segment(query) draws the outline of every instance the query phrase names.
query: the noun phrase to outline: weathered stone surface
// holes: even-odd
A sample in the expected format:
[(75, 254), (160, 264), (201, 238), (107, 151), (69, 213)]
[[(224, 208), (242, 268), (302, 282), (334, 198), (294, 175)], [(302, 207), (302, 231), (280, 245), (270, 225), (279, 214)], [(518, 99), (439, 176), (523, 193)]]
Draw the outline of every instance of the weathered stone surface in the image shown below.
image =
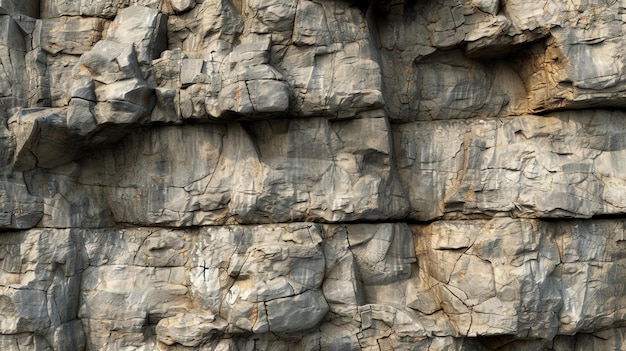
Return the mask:
[[(80, 165), (84, 171), (74, 186), (98, 186), (117, 222), (141, 224), (156, 223), (178, 226), (220, 224), (228, 222), (257, 223), (294, 221), (313, 218), (325, 221), (351, 221), (401, 217), (407, 209), (407, 203), (401, 191), (398, 179), (389, 167), (389, 145), (386, 122), (381, 118), (371, 118), (359, 120), (331, 122), (323, 118), (310, 118), (225, 126), (203, 125), (164, 128), (135, 133), (118, 147), (95, 154)], [(141, 178), (133, 171), (139, 167), (145, 170)], [(377, 138), (363, 139), (375, 130)], [(186, 145), (185, 149), (169, 147), (182, 144)]]
[[(480, 336), (515, 336), (533, 339), (545, 349), (562, 349), (587, 334), (620, 326), (625, 308), (621, 245), (626, 227), (623, 221), (605, 220), (549, 221), (501, 218), (488, 221), (445, 221), (409, 226), (402, 224), (331, 224), (297, 223), (273, 225), (207, 227), (185, 230), (157, 228), (73, 230), (41, 229), (5, 234), (0, 237), (3, 314), (0, 325), (5, 336), (28, 333), (47, 345), (75, 345), (76, 349), (113, 348), (195, 347), (220, 344), (224, 334), (245, 343), (250, 331), (265, 339), (267, 333), (304, 332), (309, 336), (297, 340), (303, 348), (318, 345), (323, 349), (363, 348), (367, 345), (387, 345), (388, 349), (412, 350), (416, 345), (444, 350), (462, 347), (486, 351)], [(342, 276), (361, 287), (344, 287), (359, 297), (342, 297), (331, 290), (342, 289), (339, 273), (348, 269), (355, 273)], [(605, 343), (622, 343), (619, 328), (610, 336)], [(274, 341), (286, 349), (295, 347), (288, 339)], [(25, 341), (4, 337), (2, 342), (11, 345)], [(86, 336), (72, 332), (80, 322)], [(374, 281), (369, 273), (374, 266), (380, 273)], [(389, 243), (387, 250), (378, 243), (384, 236)], [(148, 332), (149, 325), (155, 326), (156, 333)], [(595, 285), (587, 285), (591, 274)], [(464, 343), (455, 337), (469, 337)], [(517, 345), (526, 350), (528, 343)], [(75, 306), (60, 310), (57, 306)]]
[[(623, 255), (618, 252), (624, 229), (622, 222), (606, 221), (543, 222), (535, 220), (514, 220), (502, 218), (489, 221), (444, 221), (425, 226), (415, 227), (417, 255), (420, 259), (420, 269), (426, 276), (421, 283), (411, 282), (407, 291), (407, 306), (425, 315), (424, 326), (440, 328), (432, 311), (452, 316), (448, 328), (453, 328), (459, 335), (515, 335), (550, 340), (558, 333), (567, 335), (613, 327), (624, 313), (624, 285), (620, 280)], [(587, 285), (590, 275), (597, 279), (594, 285)], [(422, 284), (430, 285), (430, 289), (416, 288)], [(597, 304), (589, 304), (588, 301), (603, 301)], [(418, 294), (408, 294), (418, 290)], [(589, 250), (593, 247), (600, 250)]]
[[(225, 228), (200, 239), (191, 271), (191, 291), (201, 307), (216, 315), (222, 316), (228, 324), (227, 331), (234, 332), (296, 332), (315, 327), (326, 314), (328, 307), (320, 289), (324, 273), (324, 259), (321, 248), (322, 232), (318, 226), (303, 224), (294, 224), (285, 226), (269, 227), (261, 227), (253, 232), (246, 231), (245, 227)], [(216, 267), (228, 267), (221, 270)]]
[[(430, 1), (401, 6), (391, 6), (386, 14), (376, 21), (383, 60), (383, 74), (385, 85), (385, 98), (391, 117), (403, 120), (419, 119), (425, 108), (412, 98), (425, 92), (419, 87), (427, 78), (429, 88), (434, 84), (444, 96), (463, 86), (457, 83), (454, 71), (441, 70), (438, 77), (420, 76), (419, 63), (437, 51), (456, 48), (463, 49), (466, 56), (480, 59), (473, 64), (479, 67), (483, 64), (502, 66), (489, 74), (497, 73), (502, 67), (514, 62), (515, 70), (496, 79), (495, 84), (502, 81), (506, 90), (511, 89), (506, 84), (521, 78), (528, 92), (519, 91), (511, 96), (511, 101), (527, 94), (528, 106), (510, 105), (501, 114), (551, 111), (565, 108), (624, 107), (623, 81), (624, 61), (618, 53), (623, 45), (623, 22), (619, 10), (620, 2), (589, 2), (582, 4), (563, 1), (552, 1), (546, 4), (520, 1)], [(457, 101), (432, 105), (425, 111), (430, 114), (433, 108), (464, 103), (470, 103), (463, 107), (475, 110), (475, 106), (456, 94)], [(498, 107), (500, 100), (485, 104), (483, 114), (491, 117), (499, 114), (492, 109)], [(471, 82), (474, 94), (480, 94), (484, 84), (492, 79)], [(490, 99), (497, 98), (501, 93), (498, 86)], [(510, 54), (515, 60), (499, 59)], [(456, 112), (442, 118), (455, 118)], [(464, 74), (478, 74), (470, 70)], [(467, 94), (465, 99), (473, 98)]]
[[(624, 24), (619, 9), (621, 5), (617, 2), (588, 2), (584, 4), (576, 4), (565, 2), (551, 2), (546, 9), (540, 4), (525, 4), (511, 3), (508, 7), (516, 14), (512, 19), (522, 28), (552, 27), (546, 40), (531, 47), (528, 52), (520, 61), (519, 71), (527, 86), (531, 111), (542, 111), (566, 108), (583, 108), (595, 106), (616, 107), (624, 107), (624, 92), (622, 88), (624, 79), (624, 59), (617, 53), (624, 44), (622, 33)], [(542, 75), (536, 68), (541, 67)]]
[[(409, 98), (407, 107), (414, 115), (407, 116), (406, 120), (422, 120), (461, 119), (515, 114), (526, 110), (525, 88), (522, 81), (508, 63), (494, 60), (471, 60), (465, 57), (460, 50), (442, 52), (438, 55), (432, 55), (419, 61), (415, 66), (413, 89), (415, 89), (414, 95)], [(394, 117), (399, 120), (406, 118), (401, 115)]]
[(489, 216), (503, 214), (521, 217), (575, 217), (584, 218), (597, 215), (622, 214), (626, 205), (621, 195), (623, 183), (621, 162), (624, 116), (621, 111), (574, 111), (553, 113), (549, 116), (524, 116), (516, 118), (409, 124), (398, 126), (394, 133), (395, 150), (400, 177), (408, 191), (411, 204), (411, 217), (422, 220), (445, 217)]
[(52, 168), (71, 161), (79, 151), (76, 146), (70, 143), (70, 139), (66, 124), (66, 111), (62, 109), (38, 109), (25, 109), (16, 114), (8, 121), (8, 125), (16, 140), (16, 147), (12, 164), (16, 170), (28, 170), (37, 167)]
[(624, 112), (623, 3), (614, 1), (429, 0), (425, 1), (271, 0), (0, 0), (0, 350), (322, 351), (335, 350), (525, 351), (623, 350), (626, 297), (624, 278)]
[[(51, 345), (55, 347), (76, 345), (80, 350), (84, 342), (84, 335), (81, 327), (77, 328), (77, 305), (80, 282), (80, 271), (85, 266), (80, 253), (80, 243), (76, 234), (68, 230), (36, 230), (32, 232), (19, 232), (1, 235), (0, 240), (3, 254), (1, 261), (0, 275), (2, 280), (1, 295), (2, 314), (0, 318), (0, 328), (3, 335), (2, 343), (10, 350), (17, 350), (21, 347), (38, 350), (49, 350)], [(60, 343), (59, 336), (67, 337)], [(67, 328), (73, 328), (69, 334)]]
[[(149, 115), (155, 103), (154, 90), (145, 80), (140, 65), (148, 63), (163, 50), (165, 31), (165, 18), (159, 11), (140, 6), (133, 6), (120, 11), (120, 15), (111, 23), (106, 40), (99, 41), (104, 24), (103, 20), (68, 17), (58, 20), (45, 20), (39, 27), (39, 40), (44, 50), (52, 54), (82, 54), (73, 70), (71, 78), (63, 75), (55, 78), (61, 81), (68, 77), (62, 84), (70, 91), (63, 91), (65, 105), (69, 105), (69, 109), (27, 110), (18, 113), (9, 121), (9, 125), (16, 137), (17, 145), (13, 165), (17, 170), (29, 170), (36, 167), (51, 168), (68, 163), (82, 155), (84, 149), (117, 141), (127, 133), (121, 127), (136, 124)], [(79, 33), (84, 26), (88, 27), (88, 33)], [(133, 32), (133, 37), (118, 33)], [(7, 86), (7, 96), (14, 94)]]
[(14, 113), (20, 108), (28, 106), (28, 95), (29, 85), (22, 83), (28, 81), (25, 56), (27, 49), (23, 36), (18, 23), (12, 17), (4, 15), (0, 15), (0, 117), (6, 118)]
[(40, 0), (2, 0), (0, 3), (0, 15), (10, 15), (14, 16), (19, 15), (24, 15), (29, 16), (35, 18), (39, 17)]
[(196, 0), (171, 0), (170, 2), (173, 10), (180, 13), (180, 12), (184, 12), (189, 10), (193, 8), (196, 4)]
[[(401, 245), (410, 237), (408, 227), (395, 224), (325, 226), (309, 223), (294, 223), (285, 225), (229, 226), (188, 230), (176, 230), (152, 228), (134, 229), (56, 230), (52, 229), (18, 232), (0, 237), (0, 250), (5, 253), (0, 261), (0, 273), (4, 283), (2, 293), (3, 312), (0, 325), (4, 335), (27, 333), (41, 337), (56, 348), (61, 345), (77, 345), (77, 349), (86, 349), (153, 347), (157, 341), (165, 345), (197, 346), (218, 338), (225, 333), (282, 333), (308, 330), (317, 326), (329, 309), (321, 290), (327, 262), (323, 253), (322, 242), (330, 233), (347, 231), (362, 238), (354, 247), (371, 245), (370, 251), (377, 252), (367, 238), (374, 240), (384, 232), (391, 233), (389, 239)], [(397, 326), (406, 323), (415, 323), (395, 315), (402, 312), (376, 307), (364, 307), (361, 313)], [(84, 340), (82, 334), (74, 334), (62, 344), (58, 340), (76, 321), (89, 331)], [(383, 262), (393, 262), (397, 250), (377, 254)], [(156, 335), (146, 334), (146, 323), (156, 325)], [(377, 330), (369, 320), (361, 328)], [(68, 310), (57, 310), (57, 305), (74, 307)], [(395, 279), (395, 271), (387, 271), (388, 278)]]
[(30, 194), (20, 172), (10, 172), (4, 171), (0, 178), (0, 228), (5, 229), (22, 229), (35, 227), (42, 217), (44, 206), (42, 198)]
[(123, 43), (133, 43), (136, 52), (137, 58), (140, 64), (149, 64), (151, 60), (159, 57), (161, 53), (166, 47), (167, 16), (166, 16), (156, 9), (149, 8), (144, 6), (133, 6), (120, 10), (108, 30), (107, 35), (107, 40)]
[[(562, 29), (552, 31), (553, 35), (544, 42), (536, 44), (527, 51), (529, 59), (521, 58), (518, 69), (529, 90), (528, 96), (531, 112), (542, 112), (566, 108), (615, 107), (624, 107), (626, 103), (624, 87), (626, 61), (617, 53), (624, 44), (621, 34), (623, 25), (622, 20), (615, 18), (604, 18), (603, 21), (613, 21), (604, 25), (594, 24), (588, 29), (566, 26)], [(606, 7), (599, 16), (615, 16), (615, 11)]]
[[(217, 109), (210, 108), (211, 103), (207, 106), (207, 110), (212, 117), (219, 117), (223, 115), (234, 114), (246, 116), (266, 116), (270, 114), (274, 116), (288, 112), (290, 104), (291, 89), (280, 72), (269, 64), (271, 40), (268, 36), (249, 43), (244, 43), (235, 47), (231, 53), (225, 58), (220, 67), (222, 81), (220, 85), (221, 89), (217, 89)], [(206, 72), (211, 75), (216, 72)]]
[(41, 42), (41, 47), (47, 52), (54, 55), (60, 52), (68, 54), (80, 55), (87, 51), (89, 51), (94, 44), (101, 39), (102, 33), (105, 24), (104, 20), (97, 18), (67, 17), (63, 17), (58, 19), (46, 19), (41, 21), (39, 39)]
[(110, 18), (115, 17), (119, 9), (127, 7), (131, 4), (142, 3), (150, 3), (155, 1), (145, 0), (93, 0), (79, 0), (75, 1), (55, 0), (40, 0), (41, 4), (41, 13), (43, 18), (52, 18), (66, 16), (74, 16), (97, 17)]

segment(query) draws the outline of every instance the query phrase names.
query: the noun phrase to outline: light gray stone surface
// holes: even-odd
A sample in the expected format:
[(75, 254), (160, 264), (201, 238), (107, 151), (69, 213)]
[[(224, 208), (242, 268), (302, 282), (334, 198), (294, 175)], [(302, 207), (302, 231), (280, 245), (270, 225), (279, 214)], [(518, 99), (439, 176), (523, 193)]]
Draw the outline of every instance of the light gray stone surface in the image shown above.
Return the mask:
[(39, 39), (41, 42), (42, 49), (51, 54), (55, 55), (61, 52), (66, 54), (79, 55), (87, 51), (97, 42), (101, 39), (104, 28), (106, 22), (102, 19), (98, 18), (68, 17), (60, 17), (62, 18), (46, 19), (42, 20), (39, 28)]
[[(230, 338), (240, 345), (253, 340), (272, 340), (286, 349), (296, 347), (328, 349), (350, 349), (381, 345), (382, 349), (412, 350), (416, 348), (488, 350), (488, 343), (480, 338), (506, 336), (530, 339), (517, 346), (527, 350), (530, 345), (543, 345), (539, 348), (560, 350), (574, 344), (620, 347), (623, 337), (619, 326), (626, 310), (624, 295), (622, 243), (626, 226), (623, 220), (548, 221), (500, 218), (491, 220), (445, 221), (409, 226), (399, 223), (367, 224), (331, 224), (299, 223), (268, 225), (206, 227), (183, 230), (151, 227), (122, 229), (35, 229), (4, 234), (0, 238), (3, 315), (0, 319), (4, 345), (22, 344), (24, 332), (35, 336), (29, 342), (57, 349), (70, 346), (79, 349), (195, 349), (222, 344)], [(587, 335), (605, 333), (605, 341), (595, 341)], [(274, 346), (259, 344), (254, 349), (269, 350)], [(301, 335), (296, 340), (286, 335)]]
[(519, 351), (625, 350), (626, 290), (624, 280), (625, 151), (623, 2), (615, 1), (436, 0), (432, 1), (266, 0), (0, 0), (0, 350), (321, 351), (340, 350)]
[[(81, 173), (72, 186), (96, 189), (103, 200), (101, 206), (112, 211), (115, 221), (143, 225), (154, 223), (180, 226), (221, 224), (230, 222), (247, 223), (268, 223), (314, 219), (331, 222), (401, 218), (409, 207), (397, 177), (390, 167), (388, 126), (382, 118), (330, 122), (324, 118), (305, 119), (286, 119), (242, 124), (177, 126), (137, 132), (114, 148), (94, 154), (80, 163)], [(374, 132), (379, 135), (375, 138), (364, 138)], [(141, 176), (134, 171), (138, 168), (144, 169)], [(56, 179), (55, 174), (48, 174), (49, 179)]]
[(411, 217), (420, 220), (431, 220), (437, 218), (466, 218), (474, 216), (555, 217), (571, 217), (586, 218), (599, 215), (619, 215), (624, 213), (622, 164), (624, 115), (621, 111), (598, 110), (555, 112), (547, 116), (529, 116), (434, 122), (419, 122), (394, 126), (394, 137), (396, 160), (400, 177), (408, 191), (411, 204)]
[(5, 15), (7, 14), (12, 16), (23, 15), (29, 16), (35, 18), (39, 17), (40, 0), (2, 0), (0, 3), (0, 14)]
[[(383, 72), (386, 104), (392, 118), (404, 121), (428, 118), (434, 108), (461, 104), (466, 113), (476, 111), (471, 94), (485, 94), (484, 84), (495, 84), (495, 90), (489, 91), (490, 97), (477, 100), (496, 99), (485, 104), (482, 116), (505, 116), (513, 113), (542, 112), (562, 109), (624, 106), (624, 59), (618, 53), (623, 45), (623, 20), (619, 10), (622, 5), (619, 1), (592, 1), (583, 3), (563, 1), (533, 2), (521, 1), (451, 1), (409, 2), (407, 6), (390, 6), (387, 14), (375, 22), (383, 59)], [(442, 68), (437, 76), (419, 74), (422, 60), (449, 48), (463, 50), (466, 56), (475, 59), (473, 64), (479, 70), (463, 68), (468, 64)], [(428, 105), (429, 99), (424, 100), (422, 86), (435, 89), (443, 98), (456, 91), (450, 103)], [(459, 82), (459, 75), (481, 75), (482, 64), (490, 68), (487, 74), (494, 74), (498, 78), (476, 79)], [(510, 94), (508, 107), (498, 110), (503, 89)], [(444, 111), (437, 119), (457, 118), (458, 112)], [(513, 89), (520, 79), (524, 82), (525, 92)], [(472, 87), (461, 96), (463, 86)], [(527, 95), (527, 101), (518, 101), (521, 95)]]

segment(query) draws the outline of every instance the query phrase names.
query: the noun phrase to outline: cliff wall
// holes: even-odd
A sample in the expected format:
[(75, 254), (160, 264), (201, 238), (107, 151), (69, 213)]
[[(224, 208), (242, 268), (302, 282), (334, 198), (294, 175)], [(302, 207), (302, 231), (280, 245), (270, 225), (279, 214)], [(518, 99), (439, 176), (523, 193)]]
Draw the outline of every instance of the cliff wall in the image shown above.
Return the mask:
[(626, 13), (624, 1), (422, 0), (0, 0), (0, 350), (326, 351), (335, 350), (524, 351), (626, 350)]

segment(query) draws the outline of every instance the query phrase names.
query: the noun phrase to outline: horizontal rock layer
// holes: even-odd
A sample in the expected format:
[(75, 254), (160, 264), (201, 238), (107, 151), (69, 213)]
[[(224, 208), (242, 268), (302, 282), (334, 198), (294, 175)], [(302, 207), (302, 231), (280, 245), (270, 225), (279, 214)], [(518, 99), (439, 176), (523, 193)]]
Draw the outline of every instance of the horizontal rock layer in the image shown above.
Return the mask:
[[(388, 126), (383, 118), (375, 118), (330, 122), (324, 118), (276, 120), (243, 124), (178, 126), (139, 130), (128, 136), (114, 148), (92, 153), (90, 157), (50, 171), (34, 170), (25, 173), (26, 186), (44, 202), (41, 225), (49, 227), (98, 227), (118, 223), (149, 225), (187, 226), (232, 223), (260, 223), (311, 220), (330, 222), (363, 220), (368, 221), (402, 217), (406, 212), (408, 204), (396, 175), (391, 169)], [(40, 145), (39, 149), (46, 153), (53, 149), (48, 145)]]
[[(623, 263), (624, 222), (612, 220), (546, 221), (504, 218), (491, 220), (441, 221), (426, 225), (384, 224), (332, 224), (298, 223), (271, 225), (206, 227), (183, 230), (150, 227), (121, 229), (35, 229), (1, 235), (3, 312), (0, 324), (3, 345), (20, 345), (26, 332), (37, 335), (33, 350), (86, 345), (88, 349), (187, 348), (218, 349), (230, 343), (245, 345), (255, 339), (264, 341), (254, 346), (260, 350), (302, 348), (340, 349), (382, 344), (391, 349), (412, 350), (418, 347), (488, 349), (491, 342), (510, 343), (517, 337), (553, 350), (579, 341), (585, 346), (587, 335), (602, 329), (621, 337), (621, 325), (626, 309)], [(307, 336), (293, 340), (275, 338), (297, 332)], [(607, 347), (617, 340), (612, 339), (594, 342)], [(602, 304), (589, 304), (600, 299)]]
[(466, 350), (621, 350), (626, 348), (624, 261), (624, 144), (624, 4), (614, 1), (551, 1), (543, 3), (487, 0), (406, 1), (216, 0), (0, 0), (0, 350), (286, 350)]
[(396, 160), (400, 177), (408, 192), (411, 205), (411, 219), (430, 220), (443, 217), (454, 218), (478, 216), (502, 216), (541, 218), (575, 217), (584, 218), (598, 216), (623, 214), (626, 203), (622, 195), (624, 183), (622, 162), (625, 115), (622, 111), (584, 111), (553, 112), (548, 116), (523, 116), (512, 118), (490, 118), (467, 120), (432, 122), (417, 122), (393, 126)]

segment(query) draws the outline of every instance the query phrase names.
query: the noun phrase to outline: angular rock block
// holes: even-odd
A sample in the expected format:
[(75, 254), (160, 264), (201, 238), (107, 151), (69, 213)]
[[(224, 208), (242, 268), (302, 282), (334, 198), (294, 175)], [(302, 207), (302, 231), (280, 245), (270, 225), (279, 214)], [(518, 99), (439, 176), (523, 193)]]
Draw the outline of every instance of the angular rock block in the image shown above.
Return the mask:
[(411, 218), (422, 220), (459, 217), (508, 215), (520, 217), (547, 218), (573, 217), (586, 218), (598, 215), (625, 214), (626, 202), (622, 189), (624, 183), (622, 155), (624, 151), (623, 132), (625, 115), (619, 111), (588, 110), (582, 111), (554, 112), (549, 116), (525, 116), (502, 119), (480, 119), (461, 121), (412, 123), (394, 126), (394, 136), (396, 163), (403, 183), (408, 191), (411, 204)]
[(111, 18), (115, 17), (119, 9), (129, 6), (130, 0), (79, 0), (75, 1), (55, 0), (40, 0), (41, 4), (41, 18), (53, 18), (65, 16), (77, 16), (92, 17)]
[[(116, 127), (135, 124), (145, 117), (149, 116), (155, 103), (154, 90), (145, 80), (140, 65), (148, 64), (161, 53), (165, 46), (166, 16), (157, 10), (142, 6), (132, 6), (121, 10), (110, 26), (106, 39), (98, 42), (88, 51), (83, 54), (74, 70), (69, 95), (73, 108), (68, 119), (76, 132), (81, 135), (85, 135), (108, 126)], [(107, 133), (100, 133), (100, 139), (107, 138)], [(71, 100), (79, 98), (83, 101)], [(96, 126), (93, 125), (95, 118)], [(99, 83), (97, 88), (95, 82)]]
[[(84, 335), (77, 319), (77, 310), (80, 286), (80, 271), (85, 267), (80, 252), (78, 236), (69, 230), (35, 230), (30, 232), (4, 233), (0, 238), (0, 250), (3, 254), (0, 276), (2, 283), (0, 290), (0, 304), (3, 312), (0, 318), (0, 326), (3, 336), (0, 345), (5, 345), (8, 350), (17, 350), (21, 347), (39, 350), (50, 349), (48, 345), (74, 347), (78, 350), (84, 349)], [(57, 343), (60, 336), (67, 337), (61, 343)], [(67, 329), (72, 328), (71, 334)]]
[(167, 16), (157, 10), (143, 6), (132, 6), (120, 10), (111, 25), (107, 33), (107, 40), (123, 43), (133, 43), (140, 64), (150, 64), (153, 59), (158, 58), (167, 45), (166, 32), (167, 34)]
[(102, 40), (95, 44), (92, 49), (81, 56), (78, 64), (74, 71), (74, 79), (81, 79), (84, 77), (91, 77), (93, 80), (106, 85), (119, 81), (127, 79), (142, 78), (137, 59), (136, 53), (133, 47), (132, 43), (119, 43), (108, 40)]
[(34, 18), (39, 18), (40, 0), (0, 0), (0, 15), (9, 15), (13, 16), (24, 15)]
[(51, 168), (67, 163), (77, 157), (80, 152), (77, 142), (73, 141), (67, 127), (65, 109), (40, 109), (24, 109), (10, 119), (8, 125), (16, 140), (16, 147), (12, 164), (15, 170), (29, 170), (36, 167)]
[(105, 24), (104, 19), (94, 18), (70, 17), (64, 17), (52, 19), (43, 19), (38, 29), (40, 44), (43, 50), (53, 55), (60, 53), (78, 55), (82, 54), (90, 50), (93, 45), (101, 39)]
[(620, 35), (605, 37), (602, 32), (621, 32), (623, 24), (621, 18), (615, 18), (615, 11), (608, 8), (602, 11), (603, 21), (588, 28), (566, 27), (552, 30), (552, 36), (543, 42), (536, 44), (528, 50), (527, 55), (522, 55), (519, 59), (518, 69), (528, 89), (529, 107), (532, 112), (541, 112), (568, 109), (594, 108), (600, 106), (606, 108), (614, 107), (619, 108), (626, 106), (626, 91), (624, 87), (626, 80), (626, 59), (619, 54), (626, 42)]
[(10, 16), (4, 15), (0, 15), (0, 117), (4, 120), (21, 108), (28, 106), (28, 99), (31, 93), (29, 90), (29, 72), (27, 68), (26, 60), (27, 46), (25, 40), (25, 34), (20, 28), (19, 23)]
[(285, 72), (285, 78), (293, 88), (296, 95), (293, 109), (295, 114), (307, 116), (325, 116), (337, 118), (352, 118), (365, 111), (379, 109), (384, 105), (380, 69), (373, 46), (368, 37), (357, 42), (345, 43), (337, 43), (321, 49), (314, 47), (302, 47), (290, 46), (279, 66), (282, 72)]
[(357, 313), (358, 307), (374, 302), (371, 297), (377, 295), (371, 292), (382, 286), (391, 286), (410, 277), (413, 271), (416, 260), (412, 235), (408, 226), (402, 223), (377, 224), (331, 225), (325, 226), (326, 238), (323, 243), (324, 255), (326, 262), (326, 273), (323, 285), (323, 293), (329, 305), (330, 311), (342, 316), (352, 316)]
[[(224, 319), (228, 325), (226, 330), (257, 333), (272, 332), (293, 332), (305, 330), (316, 326), (326, 314), (328, 307), (320, 289), (324, 274), (324, 257), (321, 250), (322, 232), (320, 226), (309, 224), (287, 224), (289, 225), (261, 226), (250, 231), (245, 227), (228, 227), (211, 231), (205, 236), (201, 236), (194, 255), (193, 265), (190, 271), (191, 291), (202, 308)], [(229, 267), (225, 271), (217, 267)]]
[(276, 117), (289, 111), (291, 92), (290, 87), (280, 72), (269, 64), (271, 42), (268, 36), (254, 42), (241, 44), (234, 48), (231, 54), (222, 62), (220, 70), (222, 78), (221, 89), (217, 93), (217, 103), (220, 110), (213, 112), (208, 112), (215, 117), (231, 114), (255, 118), (271, 116)]
[(29, 192), (29, 190), (25, 183), (21, 172), (9, 172), (4, 169), (0, 176), (0, 229), (26, 229), (36, 227), (43, 216), (44, 210), (44, 201), (41, 197), (35, 196)]
[(196, 5), (196, 1), (194, 0), (171, 0), (171, 5), (173, 10), (178, 13), (185, 12), (191, 9)]
[[(624, 317), (626, 300), (623, 298), (626, 286), (617, 280), (623, 273), (622, 262), (624, 258), (619, 252), (625, 228), (623, 221), (600, 220), (588, 221), (581, 220), (544, 222), (536, 220), (499, 218), (488, 221), (442, 221), (427, 225), (411, 227), (416, 234), (416, 253), (419, 258), (420, 275), (408, 284), (405, 301), (408, 306), (424, 315), (423, 322), (426, 329), (433, 332), (474, 336), (487, 335), (514, 335), (549, 340), (560, 334), (571, 335), (609, 328)], [(441, 323), (443, 314), (449, 318), (447, 325)]]

